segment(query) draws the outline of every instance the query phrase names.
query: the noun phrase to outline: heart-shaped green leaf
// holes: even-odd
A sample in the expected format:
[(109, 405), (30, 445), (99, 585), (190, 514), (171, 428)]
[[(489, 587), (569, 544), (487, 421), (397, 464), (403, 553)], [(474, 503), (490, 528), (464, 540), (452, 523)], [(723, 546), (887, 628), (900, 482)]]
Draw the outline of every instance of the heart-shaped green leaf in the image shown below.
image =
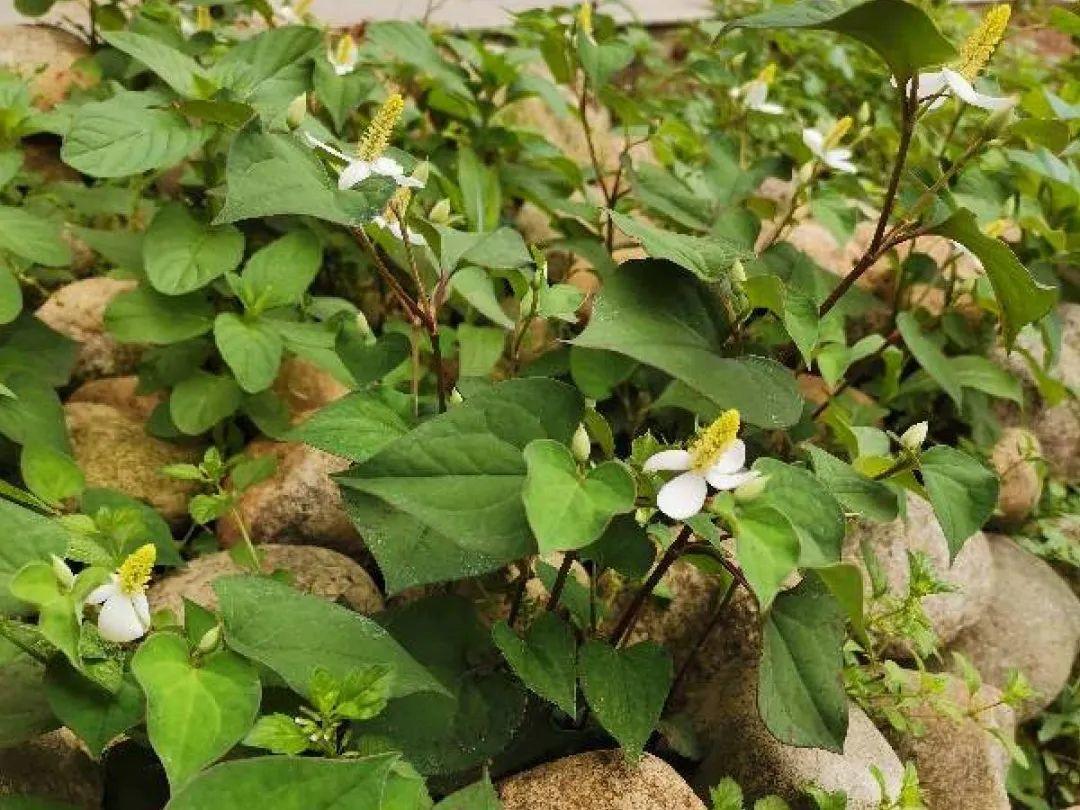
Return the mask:
[(544, 612), (532, 623), (523, 638), (519, 638), (504, 620), (493, 627), (493, 639), (514, 671), (530, 689), (572, 716), (576, 715), (576, 681), (575, 668), (576, 646), (573, 629), (553, 612)]
[(613, 516), (630, 511), (634, 505), (636, 494), (635, 484), (627, 469), (617, 461), (605, 462), (582, 475), (569, 449), (557, 441), (544, 439), (531, 442), (523, 451), (528, 471), (522, 495), (530, 527), (536, 537), (541, 553), (574, 550), (585, 547), (600, 537)]

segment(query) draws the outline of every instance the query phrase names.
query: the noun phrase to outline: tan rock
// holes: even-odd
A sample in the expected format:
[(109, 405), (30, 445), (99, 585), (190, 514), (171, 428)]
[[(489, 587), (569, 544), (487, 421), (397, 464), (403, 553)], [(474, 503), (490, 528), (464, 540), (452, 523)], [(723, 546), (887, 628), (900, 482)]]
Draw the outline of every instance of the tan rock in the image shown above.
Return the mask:
[(646, 754), (637, 765), (627, 765), (620, 751), (595, 751), (564, 758), (511, 777), (500, 783), (498, 790), (505, 810), (705, 810), (705, 806), (673, 768), (657, 757)]
[(75, 459), (84, 473), (88, 487), (102, 487), (115, 489), (148, 503), (169, 521), (177, 522), (185, 519), (188, 499), (194, 492), (194, 483), (169, 478), (160, 472), (168, 464), (196, 462), (200, 456), (199, 448), (170, 443), (147, 434), (143, 424), (110, 405), (93, 402), (68, 402), (64, 407)]
[[(953, 587), (955, 591), (924, 597), (922, 605), (939, 640), (947, 643), (978, 620), (990, 603), (994, 586), (992, 557), (986, 536), (981, 531), (969, 538), (950, 566), (948, 544), (930, 504), (919, 496), (908, 494), (906, 516), (885, 525), (859, 519), (849, 529), (844, 548), (843, 560), (861, 567), (868, 597), (871, 591), (870, 580), (864, 566), (861, 548), (868, 547), (876, 557), (893, 596), (900, 598), (907, 596), (909, 584), (908, 552), (920, 552), (926, 555), (938, 576)], [(890, 648), (890, 654), (905, 658), (911, 653), (898, 639)]]
[(1068, 682), (1080, 645), (1080, 602), (1063, 579), (1046, 563), (1021, 548), (1010, 538), (1000, 535), (988, 535), (994, 565), (994, 584), (989, 605), (976, 622), (961, 632), (950, 645), (951, 650), (961, 653), (971, 661), (987, 683), (1000, 688), (1005, 686), (1012, 671), (1018, 670), (1027, 678), (1039, 695), (1021, 710), (1021, 720), (1028, 719), (1051, 703)]
[[(370, 615), (383, 610), (383, 600), (379, 589), (368, 573), (356, 562), (333, 550), (311, 546), (264, 544), (259, 549), (263, 556), (263, 570), (269, 573), (281, 570), (290, 572), (296, 589), (334, 601), (339, 601), (360, 613)], [(168, 575), (151, 586), (147, 594), (153, 610), (169, 609), (182, 618), (184, 597), (212, 611), (218, 606), (212, 584), (219, 577), (247, 572), (234, 562), (229, 552), (218, 552), (192, 560), (182, 569)]]
[(56, 290), (37, 311), (37, 317), (53, 329), (80, 343), (73, 372), (74, 379), (81, 380), (127, 374), (135, 370), (142, 350), (138, 347), (119, 343), (107, 333), (104, 323), (104, 312), (115, 295), (134, 289), (137, 282), (103, 277), (94, 277), (76, 281)]
[(149, 394), (137, 394), (138, 376), (123, 376), (98, 379), (85, 382), (70, 395), (67, 402), (90, 402), (108, 405), (120, 411), (126, 416), (137, 421), (144, 422), (148, 420), (154, 410), (165, 399), (160, 392)]
[(1004, 523), (1017, 524), (1029, 516), (1037, 504), (1042, 492), (1042, 480), (1039, 464), (1042, 454), (1040, 442), (1035, 434), (1022, 428), (1010, 427), (1003, 431), (992, 451), (991, 462), (1000, 479), (1000, 487), (998, 499), (998, 510)]
[[(900, 757), (915, 764), (927, 804), (935, 810), (1009, 810), (1010, 804), (1005, 782), (1011, 759), (1007, 750), (995, 736), (995, 732), (1011, 739), (1015, 731), (1015, 717), (1012, 709), (1000, 703), (1001, 692), (986, 684), (972, 696), (961, 679), (947, 675), (934, 677), (947, 679), (944, 689), (928, 692), (919, 688), (920, 678), (916, 673), (910, 673), (914, 702), (908, 713), (918, 724), (920, 733), (900, 734), (890, 729), (886, 733)], [(939, 708), (942, 701), (965, 716), (955, 718), (947, 715)]]
[(0, 66), (11, 69), (28, 78), (32, 78), (31, 91), (34, 102), (40, 109), (49, 109), (66, 98), (73, 87), (88, 86), (91, 82), (88, 75), (79, 71), (75, 63), (90, 54), (88, 46), (81, 39), (59, 28), (46, 25), (0, 25)]
[(1048, 467), (1051, 476), (1071, 485), (1080, 484), (1080, 401), (1068, 400), (1050, 408), (1040, 409), (1033, 418), (1032, 428), (1039, 441), (1042, 451), (1042, 456)]
[(616, 248), (612, 253), (612, 260), (617, 264), (621, 264), (629, 261), (642, 260), (649, 258), (648, 252), (643, 247), (637, 246), (628, 246), (626, 247)]
[[(330, 475), (345, 470), (349, 465), (348, 461), (302, 444), (258, 440), (248, 446), (247, 455), (257, 457), (270, 454), (277, 458), (277, 469), (270, 478), (255, 485), (241, 495), (237, 508), (244, 519), (255, 542), (323, 546), (332, 548), (362, 562), (369, 560), (370, 556), (345, 510), (340, 492)], [(220, 540), (228, 546), (240, 540), (240, 530), (233, 516), (227, 516), (218, 521), (217, 532)]]
[[(533, 130), (544, 137), (551, 144), (580, 165), (591, 166), (591, 159), (584, 129), (576, 114), (560, 116), (540, 97), (530, 96), (504, 108), (502, 115), (505, 121), (521, 128)], [(606, 171), (615, 171), (618, 167), (619, 156), (625, 142), (613, 129), (608, 109), (589, 105), (586, 112), (600, 166)]]
[(277, 378), (273, 385), (273, 389), (284, 402), (295, 419), (325, 406), (349, 393), (350, 389), (327, 372), (303, 358), (292, 356), (282, 362)]
[(895, 796), (901, 784), (903, 765), (888, 743), (861, 709), (850, 705), (849, 727), (843, 753), (785, 745), (774, 738), (761, 720), (756, 703), (756, 677), (744, 680), (741, 688), (733, 691), (710, 715), (714, 728), (712, 749), (694, 777), (694, 786), (703, 792), (727, 776), (734, 778), (743, 788), (751, 801), (773, 793), (790, 802), (801, 799), (805, 787), (815, 785), (826, 791), (845, 791), (848, 797), (848, 810), (879, 810), (881, 797), (878, 785), (871, 773), (871, 766), (881, 769), (889, 796)]
[(514, 225), (527, 243), (532, 244), (543, 245), (561, 238), (561, 234), (551, 226), (552, 218), (549, 213), (532, 203), (526, 202), (521, 207), (515, 216)]
[(101, 810), (103, 799), (103, 773), (101, 767), (91, 759), (77, 738), (65, 727), (17, 746), (0, 750), (0, 796), (32, 796), (57, 802), (66, 802), (81, 810)]

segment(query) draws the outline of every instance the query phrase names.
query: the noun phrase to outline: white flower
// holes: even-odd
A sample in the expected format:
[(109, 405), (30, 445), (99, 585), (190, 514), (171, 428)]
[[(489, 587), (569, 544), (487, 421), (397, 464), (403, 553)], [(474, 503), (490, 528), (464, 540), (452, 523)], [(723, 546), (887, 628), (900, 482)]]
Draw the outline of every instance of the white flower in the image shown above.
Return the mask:
[(921, 449), (927, 438), (928, 434), (928, 422), (922, 421), (911, 426), (898, 438), (901, 445), (912, 453), (916, 453)]
[(403, 166), (397, 161), (389, 157), (383, 156), (370, 161), (347, 155), (305, 132), (305, 137), (311, 146), (322, 150), (346, 162), (339, 175), (338, 186), (341, 190), (350, 190), (373, 175), (389, 177), (400, 187), (415, 188), (422, 188), (423, 184), (420, 180), (406, 175)]
[(410, 244), (421, 246), (426, 245), (426, 241), (422, 235), (407, 228), (403, 233), (400, 222), (387, 220), (385, 216), (377, 215), (372, 221), (379, 227), (390, 232), (394, 237), (400, 241), (406, 241), (406, 237)]
[(312, 0), (300, 0), (294, 5), (286, 0), (276, 0), (272, 5), (273, 15), (275, 23), (282, 25), (300, 25), (304, 23), (304, 17), (307, 13), (311, 4)]
[(327, 49), (327, 59), (334, 68), (336, 75), (341, 76), (347, 75), (353, 72), (358, 61), (358, 53), (353, 40), (349, 34), (345, 34), (339, 40), (336, 47)]
[(110, 581), (91, 592), (85, 603), (102, 606), (98, 618), (98, 629), (105, 640), (116, 643), (130, 642), (142, 637), (150, 629), (151, 619), (146, 590), (156, 556), (156, 548), (151, 544), (146, 544), (131, 554), (111, 577)]
[(657, 508), (673, 520), (685, 520), (701, 512), (708, 494), (708, 486), (721, 491), (733, 490), (758, 478), (760, 473), (745, 468), (746, 454), (745, 444), (737, 438), (739, 423), (739, 411), (729, 410), (720, 415), (687, 450), (667, 450), (654, 454), (642, 465), (645, 472), (678, 471), (682, 473), (664, 484), (658, 493)]
[[(848, 148), (834, 146), (835, 140), (831, 133), (827, 134), (813, 128), (805, 128), (803, 132), (803, 141), (817, 159), (834, 170), (846, 173), (855, 173), (858, 168), (851, 162), (852, 150)], [(836, 132), (836, 126), (832, 131)]]
[(775, 103), (767, 101), (769, 87), (776, 75), (776, 64), (770, 64), (754, 79), (739, 88), (733, 90), (732, 95), (736, 97), (741, 96), (745, 107), (748, 109), (772, 115), (783, 114), (784, 108)]
[(918, 94), (920, 102), (934, 97), (929, 109), (935, 109), (946, 102), (950, 95), (954, 95), (970, 105), (993, 112), (1009, 109), (1018, 102), (1014, 97), (995, 97), (978, 92), (967, 78), (952, 68), (944, 68), (939, 71), (920, 74), (918, 78)]

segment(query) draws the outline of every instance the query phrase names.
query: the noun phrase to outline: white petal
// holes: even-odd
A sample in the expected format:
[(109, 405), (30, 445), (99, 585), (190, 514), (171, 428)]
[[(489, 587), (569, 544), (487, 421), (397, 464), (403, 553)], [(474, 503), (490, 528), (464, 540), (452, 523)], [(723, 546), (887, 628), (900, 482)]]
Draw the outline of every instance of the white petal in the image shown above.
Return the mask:
[(335, 74), (338, 76), (344, 76), (352, 73), (354, 66), (350, 64), (335, 64), (334, 66)]
[(88, 595), (85, 601), (86, 603), (95, 605), (104, 603), (109, 599), (122, 594), (114, 574), (111, 580), (95, 589)]
[(660, 489), (657, 500), (659, 510), (674, 520), (684, 520), (693, 516), (700, 512), (704, 504), (707, 494), (707, 485), (705, 479), (695, 471), (688, 471), (678, 476), (667, 483)]
[(398, 177), (404, 175), (404, 170), (401, 164), (392, 158), (386, 157), (378, 157), (371, 165), (371, 171), (375, 174), (391, 177)]
[(946, 88), (948, 83), (944, 71), (941, 72), (923, 73), (919, 75), (919, 99), (923, 100), (937, 94)]
[(816, 129), (804, 129), (802, 135), (804, 142), (811, 151), (816, 155), (821, 156), (824, 150), (825, 135)]
[(419, 246), (426, 246), (426, 241), (422, 235), (416, 232), (410, 230), (408, 233), (408, 240), (411, 244)]
[(132, 603), (137, 616), (146, 630), (151, 626), (151, 616), (148, 599), (145, 593), (139, 593), (132, 597)]
[(723, 451), (706, 473), (706, 477), (711, 481), (711, 476), (732, 473), (740, 470), (745, 466), (746, 456), (746, 447), (743, 441), (736, 439), (727, 449)]
[(997, 111), (1006, 109), (1015, 103), (1012, 98), (994, 97), (979, 93), (966, 78), (957, 72), (949, 69), (943, 70), (948, 85), (959, 98), (969, 104), (990, 111)]
[(842, 148), (830, 150), (824, 155), (824, 162), (830, 167), (838, 171), (849, 173), (853, 173), (857, 172), (857, 167), (851, 162), (850, 158), (852, 153), (850, 149)]
[(372, 220), (373, 223), (380, 228), (385, 229), (389, 229), (390, 225), (387, 221), (385, 217), (381, 215), (376, 215)]
[(354, 161), (349, 163), (340, 174), (338, 184), (340, 190), (347, 190), (353, 188), (371, 176), (372, 172), (372, 165), (365, 161)]
[(309, 144), (313, 147), (321, 149), (338, 158), (347, 162), (352, 162), (353, 159), (341, 152), (311, 135), (305, 132), (304, 135)]
[(413, 177), (402, 175), (395, 177), (396, 182), (399, 187), (418, 188), (424, 188), (424, 183), (420, 180)]
[(760, 477), (760, 472), (753, 470), (744, 470), (738, 472), (722, 475), (710, 475), (709, 482), (716, 490), (725, 491), (733, 490)]
[(780, 105), (772, 102), (765, 102), (754, 108), (758, 111), (766, 114), (775, 115), (779, 115), (785, 112), (784, 108)]
[(98, 621), (98, 628), (103, 638), (108, 641), (116, 643), (122, 643), (132, 641), (143, 636), (147, 629), (141, 621), (130, 598), (122, 593), (107, 600), (102, 608)]
[(663, 470), (685, 471), (690, 469), (692, 465), (692, 454), (685, 450), (673, 449), (658, 452), (647, 459), (643, 466), (644, 472), (652, 472)]
[(752, 109), (760, 109), (761, 105), (765, 103), (768, 92), (768, 87), (764, 82), (758, 81), (753, 81), (746, 85), (744, 98), (746, 105)]

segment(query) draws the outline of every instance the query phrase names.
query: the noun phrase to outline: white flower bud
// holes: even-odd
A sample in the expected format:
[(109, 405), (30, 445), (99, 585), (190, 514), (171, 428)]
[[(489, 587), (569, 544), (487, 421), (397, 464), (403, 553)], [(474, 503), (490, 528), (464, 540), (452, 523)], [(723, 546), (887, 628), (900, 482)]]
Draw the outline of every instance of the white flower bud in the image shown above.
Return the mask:
[(290, 128), (294, 129), (300, 126), (307, 114), (307, 98), (306, 94), (301, 94), (292, 100), (287, 108), (286, 119)]
[(64, 560), (53, 553), (51, 557), (52, 568), (59, 583), (66, 589), (73, 587), (75, 580), (74, 574)]
[(858, 110), (857, 115), (857, 121), (862, 124), (865, 124), (869, 122), (871, 117), (871, 109), (869, 104), (867, 101), (863, 101)]
[(449, 397), (449, 405), (459, 405), (463, 403), (464, 399), (459, 390), (455, 386), (451, 391)]
[(730, 62), (732, 69), (738, 70), (744, 63), (747, 57), (747, 52), (741, 52), (732, 58)]
[(428, 217), (432, 222), (445, 225), (449, 223), (451, 212), (451, 208), (449, 199), (445, 198), (439, 201), (430, 211)]
[(922, 447), (926, 440), (928, 435), (928, 422), (922, 421), (911, 426), (902, 434), (899, 440), (901, 445), (912, 453), (918, 452)]
[(768, 476), (759, 476), (737, 488), (733, 492), (736, 501), (743, 503), (754, 500), (760, 496), (764, 491), (767, 485), (769, 478)]
[(591, 454), (591, 441), (587, 432), (583, 424), (579, 424), (572, 438), (571, 447), (572, 452), (576, 460), (582, 463), (588, 460)]
[(202, 635), (197, 645), (197, 651), (201, 654), (208, 654), (214, 651), (220, 644), (222, 633), (220, 625), (216, 625)]

